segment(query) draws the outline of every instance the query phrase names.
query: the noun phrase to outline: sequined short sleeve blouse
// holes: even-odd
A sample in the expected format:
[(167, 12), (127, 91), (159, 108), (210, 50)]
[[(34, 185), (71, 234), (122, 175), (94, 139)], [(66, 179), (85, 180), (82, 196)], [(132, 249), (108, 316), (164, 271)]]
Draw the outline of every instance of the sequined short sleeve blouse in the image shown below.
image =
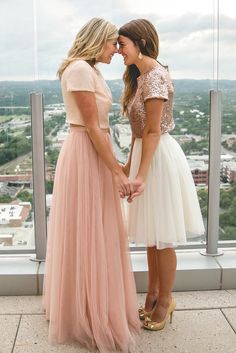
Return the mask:
[(133, 136), (136, 138), (142, 138), (144, 129), (146, 124), (145, 100), (156, 98), (164, 100), (164, 105), (161, 118), (161, 135), (174, 129), (173, 110), (173, 96), (174, 90), (172, 82), (169, 74), (167, 70), (159, 64), (147, 72), (143, 74), (138, 77), (138, 84), (136, 92), (134, 96), (128, 105), (128, 114), (131, 126)]

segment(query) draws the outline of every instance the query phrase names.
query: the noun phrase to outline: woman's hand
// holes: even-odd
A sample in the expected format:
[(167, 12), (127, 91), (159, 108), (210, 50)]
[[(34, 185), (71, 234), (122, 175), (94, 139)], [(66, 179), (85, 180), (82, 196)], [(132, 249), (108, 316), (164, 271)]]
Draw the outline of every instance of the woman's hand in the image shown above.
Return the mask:
[(127, 177), (121, 169), (120, 172), (114, 174), (114, 179), (116, 184), (121, 198), (123, 198), (127, 196), (130, 197), (132, 194), (134, 190), (133, 189), (133, 183), (131, 183)]
[(127, 199), (128, 202), (132, 202), (134, 198), (141, 195), (145, 188), (145, 183), (144, 179), (140, 177), (136, 177), (136, 178), (132, 183), (133, 191), (132, 193)]

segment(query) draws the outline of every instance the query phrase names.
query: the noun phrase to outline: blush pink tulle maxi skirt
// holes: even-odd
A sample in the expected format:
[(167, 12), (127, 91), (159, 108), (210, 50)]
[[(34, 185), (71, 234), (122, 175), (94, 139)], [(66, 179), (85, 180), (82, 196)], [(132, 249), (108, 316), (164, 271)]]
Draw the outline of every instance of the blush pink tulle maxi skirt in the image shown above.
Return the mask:
[[(85, 129), (73, 126), (63, 145), (58, 159), (55, 178), (52, 205), (49, 220), (49, 226), (43, 301), (43, 305), (46, 311), (46, 317), (49, 322), (49, 343), (65, 343), (73, 341), (77, 341), (90, 349), (97, 348), (102, 352), (111, 352), (119, 349), (123, 352), (128, 352), (135, 342), (136, 335), (140, 332), (140, 325), (138, 317), (135, 285), (128, 252), (127, 239), (124, 228), (120, 205), (119, 195), (111, 173), (97, 153)], [(110, 142), (110, 133), (104, 132), (106, 139)]]

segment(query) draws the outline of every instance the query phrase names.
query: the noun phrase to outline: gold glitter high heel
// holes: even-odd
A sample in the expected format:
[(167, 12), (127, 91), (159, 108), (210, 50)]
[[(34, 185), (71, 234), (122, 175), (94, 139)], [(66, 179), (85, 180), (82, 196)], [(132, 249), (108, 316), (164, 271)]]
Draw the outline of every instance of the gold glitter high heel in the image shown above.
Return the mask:
[(161, 322), (152, 321), (150, 317), (146, 317), (144, 323), (143, 322), (143, 327), (148, 330), (155, 331), (161, 330), (164, 328), (167, 321), (170, 316), (170, 323), (172, 323), (172, 321), (173, 313), (176, 307), (176, 303), (174, 299), (172, 299), (172, 301), (167, 310), (166, 316), (165, 317), (163, 321)]

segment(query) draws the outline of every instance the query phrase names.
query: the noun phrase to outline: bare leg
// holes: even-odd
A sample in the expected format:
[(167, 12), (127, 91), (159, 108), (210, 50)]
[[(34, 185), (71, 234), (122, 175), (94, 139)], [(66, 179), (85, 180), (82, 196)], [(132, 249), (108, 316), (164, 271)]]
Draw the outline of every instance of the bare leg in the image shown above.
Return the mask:
[(155, 246), (153, 247), (148, 247), (147, 250), (148, 270), (148, 292), (146, 297), (145, 306), (145, 310), (150, 312), (153, 308), (154, 303), (156, 302), (159, 292), (159, 278), (157, 260), (157, 255), (156, 248)]
[(156, 249), (157, 256), (157, 260), (159, 276), (159, 291), (158, 304), (152, 316), (152, 320), (157, 322), (161, 322), (165, 318), (167, 310), (170, 304), (172, 299), (171, 294), (173, 287), (175, 279), (176, 271), (176, 263), (177, 265), (175, 249), (171, 248), (165, 248), (167, 249), (158, 250)]

